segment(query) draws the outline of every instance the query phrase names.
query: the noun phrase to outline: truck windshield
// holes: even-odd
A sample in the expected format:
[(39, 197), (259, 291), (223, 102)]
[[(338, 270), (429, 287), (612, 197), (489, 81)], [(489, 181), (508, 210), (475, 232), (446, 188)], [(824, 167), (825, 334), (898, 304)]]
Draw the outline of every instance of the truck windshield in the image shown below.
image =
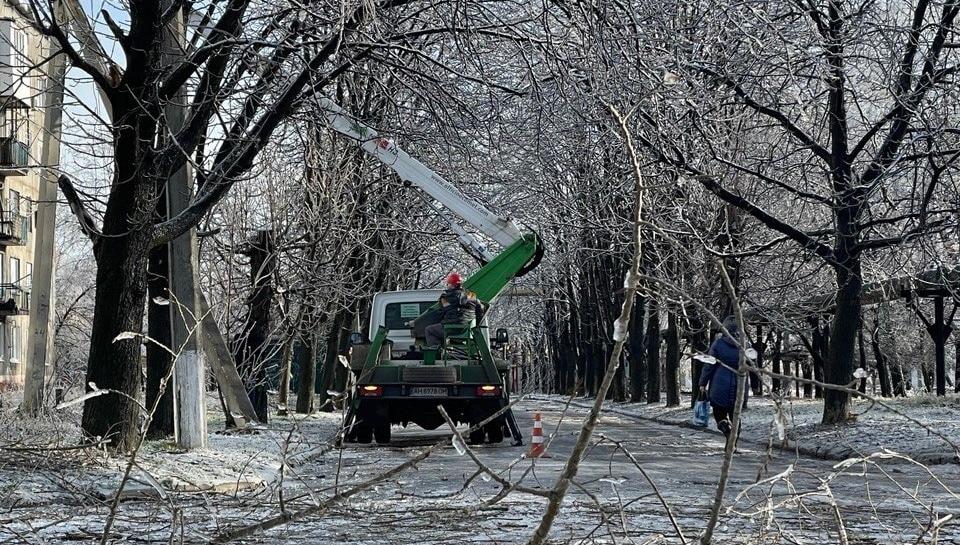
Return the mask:
[(436, 302), (432, 301), (406, 302), (390, 303), (386, 305), (384, 316), (384, 326), (390, 330), (411, 329), (408, 323), (432, 306)]

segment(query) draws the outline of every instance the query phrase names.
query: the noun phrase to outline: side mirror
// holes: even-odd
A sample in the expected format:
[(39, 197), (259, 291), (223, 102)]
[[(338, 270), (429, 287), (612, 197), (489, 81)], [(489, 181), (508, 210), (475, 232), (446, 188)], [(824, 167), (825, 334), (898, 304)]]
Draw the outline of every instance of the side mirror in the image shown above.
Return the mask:
[(756, 360), (759, 354), (758, 354), (757, 350), (756, 350), (752, 348), (747, 348), (744, 352), (746, 358), (752, 361)]
[(509, 343), (509, 333), (507, 329), (503, 328), (498, 328), (496, 331), (495, 342), (500, 345), (505, 345)]
[(364, 339), (363, 335), (360, 331), (355, 331), (350, 334), (349, 339), (349, 343), (352, 345), (357, 345), (363, 343)]

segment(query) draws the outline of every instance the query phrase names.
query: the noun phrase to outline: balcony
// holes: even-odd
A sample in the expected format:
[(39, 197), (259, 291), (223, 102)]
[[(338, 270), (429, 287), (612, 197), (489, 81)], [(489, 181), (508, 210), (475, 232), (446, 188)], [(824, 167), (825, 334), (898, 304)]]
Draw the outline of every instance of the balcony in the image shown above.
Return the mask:
[(16, 316), (21, 315), (28, 315), (30, 308), (30, 292), (15, 284), (0, 284), (0, 317)]
[(17, 213), (0, 209), (0, 246), (21, 246), (27, 242), (23, 223), (29, 219)]
[(28, 145), (12, 137), (0, 137), (0, 176), (24, 176), (28, 174), (30, 158)]

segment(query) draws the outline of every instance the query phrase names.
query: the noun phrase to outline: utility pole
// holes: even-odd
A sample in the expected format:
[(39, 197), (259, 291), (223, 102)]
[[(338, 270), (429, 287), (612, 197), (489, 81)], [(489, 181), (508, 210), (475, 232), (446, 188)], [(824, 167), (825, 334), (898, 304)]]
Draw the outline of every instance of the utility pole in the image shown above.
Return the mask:
[[(60, 162), (60, 143), (67, 56), (57, 51), (48, 64), (44, 97), (45, 110), (41, 156), (41, 169), (34, 243), (34, 267), (31, 282), (31, 304), (29, 318), (30, 339), (27, 344), (24, 396), (21, 408), (26, 415), (35, 416), (42, 411), (46, 365), (53, 357), (53, 343), (50, 335), (52, 307), (55, 230), (57, 195), (57, 170)], [(63, 25), (70, 24), (63, 4), (60, 0), (53, 2), (53, 15)], [(54, 47), (55, 40), (49, 40), (50, 48)]]
[[(202, 354), (198, 347), (199, 334), (195, 283), (195, 258), (198, 252), (195, 227), (169, 243), (171, 332), (172, 349), (176, 354), (173, 373), (175, 437), (179, 448), (190, 449), (202, 448), (206, 445), (205, 368)], [(167, 180), (167, 207), (170, 217), (174, 217), (188, 207), (192, 194), (192, 171), (188, 162)], [(186, 36), (186, 14), (181, 9), (169, 22), (164, 32), (163, 42), (165, 58), (171, 65), (183, 61)], [(170, 138), (184, 126), (186, 93), (180, 92), (163, 108)], [(173, 5), (175, 0), (163, 0), (163, 13)]]

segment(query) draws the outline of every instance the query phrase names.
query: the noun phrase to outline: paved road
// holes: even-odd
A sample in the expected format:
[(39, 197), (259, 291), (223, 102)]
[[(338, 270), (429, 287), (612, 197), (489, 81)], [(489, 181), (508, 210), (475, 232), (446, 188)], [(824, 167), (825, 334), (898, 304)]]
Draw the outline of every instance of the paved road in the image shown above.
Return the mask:
[[(405, 462), (439, 440), (446, 445), (418, 465), (320, 513), (249, 537), (237, 543), (449, 544), (526, 542), (541, 517), (545, 503), (542, 497), (514, 492), (499, 498), (500, 485), (477, 477), (474, 463), (451, 446), (445, 433), (399, 430), (393, 436), (406, 446), (351, 445), (283, 470), (282, 503), (287, 513), (296, 512)], [(960, 466), (936, 466), (931, 474), (924, 468), (902, 464), (862, 465), (838, 472), (832, 463), (779, 454), (767, 461), (763, 451), (745, 444), (736, 458), (715, 543), (790, 543), (823, 545), (846, 542), (851, 544), (960, 543), (960, 498), (945, 491), (944, 486), (960, 491)], [(689, 543), (703, 530), (718, 476), (723, 446), (719, 436), (612, 415), (603, 418), (551, 535), (552, 543), (681, 543), (660, 502), (634, 464), (615, 443), (630, 452), (660, 489)], [(113, 543), (207, 543), (214, 534), (278, 515), (281, 502), (278, 486), (237, 494), (171, 494), (165, 500), (132, 497), (122, 503), (113, 531)], [(98, 541), (109, 511), (109, 503), (88, 494), (78, 485), (103, 480), (104, 490), (115, 489), (95, 464), (88, 475), (82, 467), (66, 473), (47, 472), (41, 485), (73, 492), (54, 501), (18, 503), (0, 510), (0, 543), (53, 543)], [(503, 444), (479, 446), (476, 451), (483, 462), (506, 478), (532, 488), (550, 489), (575, 441), (585, 409), (573, 408), (565, 417), (556, 403), (536, 402), (543, 411), (545, 431), (554, 436), (548, 452), (553, 456), (534, 461), (521, 457), (526, 449)], [(298, 423), (309, 448), (323, 450), (339, 421), (337, 415), (322, 415)], [(258, 436), (265, 449), (273, 438), (288, 437), (291, 420), (277, 419), (271, 425), (278, 433)], [(526, 402), (517, 411), (517, 419), (528, 434), (535, 402)], [(955, 516), (938, 531), (935, 541), (927, 530), (937, 518)], [(11, 488), (0, 477), (0, 499)]]
[[(935, 519), (951, 515), (960, 519), (960, 499), (945, 491), (941, 483), (960, 492), (960, 473), (957, 466), (936, 466), (933, 477), (925, 468), (883, 462), (879, 467), (859, 465), (839, 473), (830, 462), (798, 458), (790, 454), (777, 454), (770, 460), (756, 447), (743, 445), (735, 461), (716, 543), (862, 543), (960, 543), (960, 520), (950, 521), (933, 536), (926, 532)], [(718, 477), (723, 449), (721, 438), (700, 432), (616, 416), (604, 417), (551, 536), (558, 543), (680, 543), (651, 487), (615, 442), (630, 451), (663, 493), (688, 541), (703, 529)], [(298, 522), (270, 532), (250, 542), (435, 543), (525, 542), (537, 523), (544, 504), (542, 498), (516, 493), (491, 503), (501, 487), (472, 476), (476, 466), (450, 446), (410, 471), (319, 519)], [(572, 409), (565, 418), (556, 404), (540, 403), (547, 433), (555, 433), (549, 450), (551, 458), (534, 461), (519, 458), (526, 448), (486, 445), (475, 449), (486, 465), (528, 486), (546, 488), (553, 484), (576, 438), (584, 409)], [(352, 446), (343, 452), (341, 481), (363, 480), (410, 457), (422, 447), (388, 448), (372, 446)], [(314, 486), (328, 483), (335, 470), (328, 458), (302, 470)], [(442, 438), (444, 434), (403, 430), (393, 434), (400, 442), (423, 444)], [(516, 413), (524, 432), (531, 426), (533, 405), (527, 402)], [(759, 479), (770, 479), (786, 472), (787, 476), (750, 488)]]

